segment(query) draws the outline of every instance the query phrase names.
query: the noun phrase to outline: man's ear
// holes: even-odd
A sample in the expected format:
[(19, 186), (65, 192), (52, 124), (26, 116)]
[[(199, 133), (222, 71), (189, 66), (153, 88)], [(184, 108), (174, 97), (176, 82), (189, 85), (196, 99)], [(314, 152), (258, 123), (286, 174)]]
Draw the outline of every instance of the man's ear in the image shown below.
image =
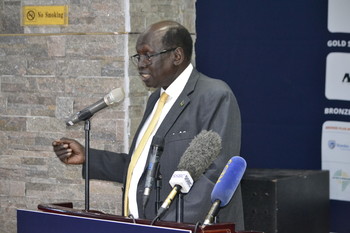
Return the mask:
[(174, 65), (177, 66), (181, 65), (184, 61), (185, 57), (183, 48), (179, 47), (177, 47), (174, 51)]

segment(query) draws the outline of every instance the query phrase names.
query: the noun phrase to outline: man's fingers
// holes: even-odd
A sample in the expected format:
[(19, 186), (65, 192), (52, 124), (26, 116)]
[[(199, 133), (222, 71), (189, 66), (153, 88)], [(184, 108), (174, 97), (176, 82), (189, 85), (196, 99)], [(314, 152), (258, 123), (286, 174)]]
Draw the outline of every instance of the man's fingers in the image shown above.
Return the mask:
[(65, 155), (65, 154), (69, 156), (72, 155), (72, 149), (58, 149), (56, 150), (55, 151), (56, 155), (58, 156)]
[(69, 158), (72, 154), (70, 150), (70, 152), (68, 151), (66, 151), (66, 152), (61, 154), (57, 154), (57, 156), (61, 161), (66, 163), (66, 161), (67, 163)]
[(68, 150), (66, 149), (70, 146), (68, 144), (58, 143), (53, 143), (53, 148), (54, 152), (58, 152), (62, 150)]

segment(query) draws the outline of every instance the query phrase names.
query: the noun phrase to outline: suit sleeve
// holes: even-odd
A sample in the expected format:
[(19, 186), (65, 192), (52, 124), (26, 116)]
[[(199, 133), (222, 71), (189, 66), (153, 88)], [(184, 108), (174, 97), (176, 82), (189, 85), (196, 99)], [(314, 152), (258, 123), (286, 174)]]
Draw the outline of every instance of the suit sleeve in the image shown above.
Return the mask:
[[(222, 139), (222, 149), (218, 158), (210, 169), (206, 173), (207, 178), (214, 181), (214, 185), (229, 159), (233, 156), (240, 156), (241, 136), (241, 124), (240, 111), (235, 97), (231, 91), (229, 91), (220, 98), (219, 104), (213, 113), (211, 122), (209, 126), (212, 130), (218, 132)], [(234, 194), (230, 202), (220, 210), (218, 217), (218, 222), (232, 222), (236, 224), (236, 230), (243, 230), (244, 226), (243, 207), (241, 189), (240, 184)]]
[[(113, 181), (122, 183), (124, 180), (125, 169), (126, 163), (126, 158), (127, 154), (121, 153), (116, 153), (102, 150), (90, 149), (89, 164), (90, 168), (89, 171), (89, 175), (91, 179), (96, 179), (100, 180)], [(83, 165), (83, 176), (85, 179), (84, 169), (85, 171), (85, 165)]]
[(201, 106), (199, 111), (200, 115), (197, 119), (203, 127), (203, 129), (212, 130), (220, 135), (222, 142), (222, 148), (220, 154), (213, 164), (209, 168), (205, 174), (209, 180), (215, 183), (228, 160), (233, 156), (240, 155), (241, 137), (241, 122), (239, 106), (234, 95), (229, 87), (223, 82), (217, 80), (216, 85), (205, 84), (211, 88), (206, 90), (207, 94), (202, 96), (198, 105)]

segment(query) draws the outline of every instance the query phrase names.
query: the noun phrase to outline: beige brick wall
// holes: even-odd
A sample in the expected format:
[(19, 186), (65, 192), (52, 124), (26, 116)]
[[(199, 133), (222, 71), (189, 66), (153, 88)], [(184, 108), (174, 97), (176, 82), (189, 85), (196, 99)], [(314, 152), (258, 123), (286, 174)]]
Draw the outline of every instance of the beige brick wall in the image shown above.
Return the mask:
[[(92, 120), (91, 137), (91, 147), (126, 152), (142, 114), (149, 93), (137, 76), (134, 68), (129, 65), (128, 56), (134, 53), (134, 46), (137, 35), (123, 32), (141, 32), (148, 24), (165, 19), (173, 19), (185, 25), (191, 32), (195, 33), (195, 0), (57, 0), (53, 1), (43, 0), (0, 0), (0, 233), (16, 233), (16, 208), (36, 210), (39, 203), (49, 203), (72, 201), (76, 209), (84, 209), (84, 181), (81, 177), (81, 166), (68, 166), (61, 164), (52, 151), (51, 141), (64, 136), (75, 138), (84, 144), (84, 134), (83, 123), (70, 127), (65, 127), (65, 118), (98, 100), (115, 87), (125, 87), (126, 97), (123, 102), (95, 115)], [(21, 26), (21, 7), (27, 5), (69, 5), (69, 26)], [(109, 182), (91, 181), (90, 208), (114, 214), (120, 214), (121, 202), (120, 184)]]

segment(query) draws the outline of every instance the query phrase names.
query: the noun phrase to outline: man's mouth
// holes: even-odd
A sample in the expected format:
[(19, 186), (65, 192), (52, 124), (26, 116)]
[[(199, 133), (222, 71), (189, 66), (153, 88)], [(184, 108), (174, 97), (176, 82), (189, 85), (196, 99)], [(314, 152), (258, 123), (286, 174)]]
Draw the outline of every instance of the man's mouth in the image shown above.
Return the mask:
[(151, 76), (150, 74), (144, 74), (140, 73), (141, 78), (143, 81), (147, 81)]

